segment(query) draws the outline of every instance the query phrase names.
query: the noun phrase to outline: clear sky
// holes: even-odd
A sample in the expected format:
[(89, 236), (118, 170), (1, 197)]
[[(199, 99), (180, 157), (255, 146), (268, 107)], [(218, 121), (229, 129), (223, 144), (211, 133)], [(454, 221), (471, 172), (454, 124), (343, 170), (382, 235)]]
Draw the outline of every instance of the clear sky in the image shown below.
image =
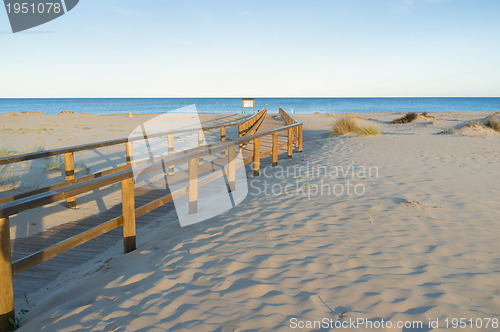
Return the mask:
[(12, 34), (5, 9), (0, 8), (0, 97), (286, 97), (490, 96), (500, 98), (500, 0), (494, 0), (265, 0), (244, 1), (134, 0), (82, 0), (73, 10), (58, 19), (25, 32)]

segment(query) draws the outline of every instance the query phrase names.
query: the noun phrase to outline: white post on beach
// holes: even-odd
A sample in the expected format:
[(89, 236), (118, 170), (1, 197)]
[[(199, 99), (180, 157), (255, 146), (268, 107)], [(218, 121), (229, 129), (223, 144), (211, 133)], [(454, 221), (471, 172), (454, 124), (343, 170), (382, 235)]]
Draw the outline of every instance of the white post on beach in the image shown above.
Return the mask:
[(10, 225), (9, 221), (9, 217), (0, 217), (0, 331), (9, 331), (12, 326), (9, 319), (15, 320), (15, 312), (13, 288), (12, 260), (11, 253)]

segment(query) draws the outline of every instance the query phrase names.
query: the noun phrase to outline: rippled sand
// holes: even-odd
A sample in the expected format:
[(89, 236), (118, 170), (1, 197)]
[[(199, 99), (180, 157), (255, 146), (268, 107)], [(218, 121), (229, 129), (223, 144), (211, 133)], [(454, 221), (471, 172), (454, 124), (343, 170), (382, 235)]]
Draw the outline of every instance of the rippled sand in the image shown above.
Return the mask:
[[(429, 320), (452, 318), (499, 318), (500, 298), (500, 214), (498, 207), (500, 180), (500, 135), (435, 134), (478, 116), (457, 114), (437, 115), (436, 123), (423, 121), (397, 127), (387, 122), (397, 115), (360, 115), (366, 121), (378, 124), (384, 132), (382, 136), (326, 138), (327, 129), (334, 116), (322, 115), (298, 116), (305, 122), (306, 140), (303, 154), (295, 153), (293, 159), (280, 159), (279, 167), (306, 167), (304, 174), (322, 166), (329, 169), (353, 166), (376, 167), (379, 174), (363, 177), (353, 176), (276, 177), (279, 168), (270, 169), (258, 179), (249, 178), (250, 194), (242, 204), (216, 218), (181, 229), (173, 211), (138, 237), (140, 247), (130, 254), (121, 255), (121, 243), (95, 261), (63, 275), (49, 290), (42, 290), (33, 300), (37, 305), (27, 316), (21, 331), (102, 331), (289, 331), (292, 318), (303, 321), (327, 318), (333, 321), (364, 318), (374, 321), (423, 321), (423, 331), (432, 330), (427, 324)], [(365, 190), (363, 195), (330, 195), (318, 191), (321, 185), (346, 185), (347, 181)], [(297, 190), (288, 195), (276, 192), (288, 184)], [(276, 191), (266, 195), (262, 191), (273, 186)]]

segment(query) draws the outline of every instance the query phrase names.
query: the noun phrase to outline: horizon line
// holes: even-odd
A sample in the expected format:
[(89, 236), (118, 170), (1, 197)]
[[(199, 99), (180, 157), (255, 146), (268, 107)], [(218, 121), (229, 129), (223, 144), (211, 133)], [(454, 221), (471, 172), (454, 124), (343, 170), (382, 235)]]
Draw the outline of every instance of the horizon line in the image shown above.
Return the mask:
[(271, 97), (253, 96), (241, 96), (237, 97), (231, 96), (214, 97), (202, 96), (195, 97), (189, 96), (176, 96), (174, 97), (0, 97), (0, 99), (237, 99), (244, 98), (267, 99), (303, 99), (307, 98), (312, 99), (352, 99), (363, 99), (386, 98), (500, 98), (500, 96), (297, 96), (292, 97), (288, 96), (275, 96)]

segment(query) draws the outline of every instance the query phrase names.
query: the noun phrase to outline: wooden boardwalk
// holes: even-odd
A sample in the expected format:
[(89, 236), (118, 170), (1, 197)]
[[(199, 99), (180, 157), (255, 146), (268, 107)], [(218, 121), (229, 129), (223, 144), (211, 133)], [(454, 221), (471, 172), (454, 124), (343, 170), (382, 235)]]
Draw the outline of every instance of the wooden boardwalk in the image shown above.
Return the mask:
[[(122, 227), (118, 228), (51, 259), (14, 276), (14, 290), (15, 298), (22, 298), (25, 292), (28, 296), (38, 290), (46, 287), (64, 272), (90, 261), (118, 243), (123, 243)], [(121, 215), (122, 211), (122, 204), (118, 204), (105, 211), (82, 219), (65, 223), (29, 237), (12, 240), (13, 261), (17, 260), (92, 228), (106, 221)], [(140, 239), (141, 229), (150, 223), (163, 219), (166, 214), (174, 208), (172, 202), (137, 218), (137, 234)], [(136, 208), (166, 194), (165, 190), (150, 190), (143, 188), (136, 188), (135, 192), (136, 198)], [(265, 131), (284, 126), (280, 114), (268, 114), (258, 131)], [(260, 150), (264, 152), (272, 149), (272, 136), (262, 137)], [(248, 144), (243, 151), (244, 158), (249, 158), (252, 154), (253, 144)], [(285, 133), (279, 135), (279, 145), (287, 141)], [(265, 164), (269, 163), (264, 159)]]

